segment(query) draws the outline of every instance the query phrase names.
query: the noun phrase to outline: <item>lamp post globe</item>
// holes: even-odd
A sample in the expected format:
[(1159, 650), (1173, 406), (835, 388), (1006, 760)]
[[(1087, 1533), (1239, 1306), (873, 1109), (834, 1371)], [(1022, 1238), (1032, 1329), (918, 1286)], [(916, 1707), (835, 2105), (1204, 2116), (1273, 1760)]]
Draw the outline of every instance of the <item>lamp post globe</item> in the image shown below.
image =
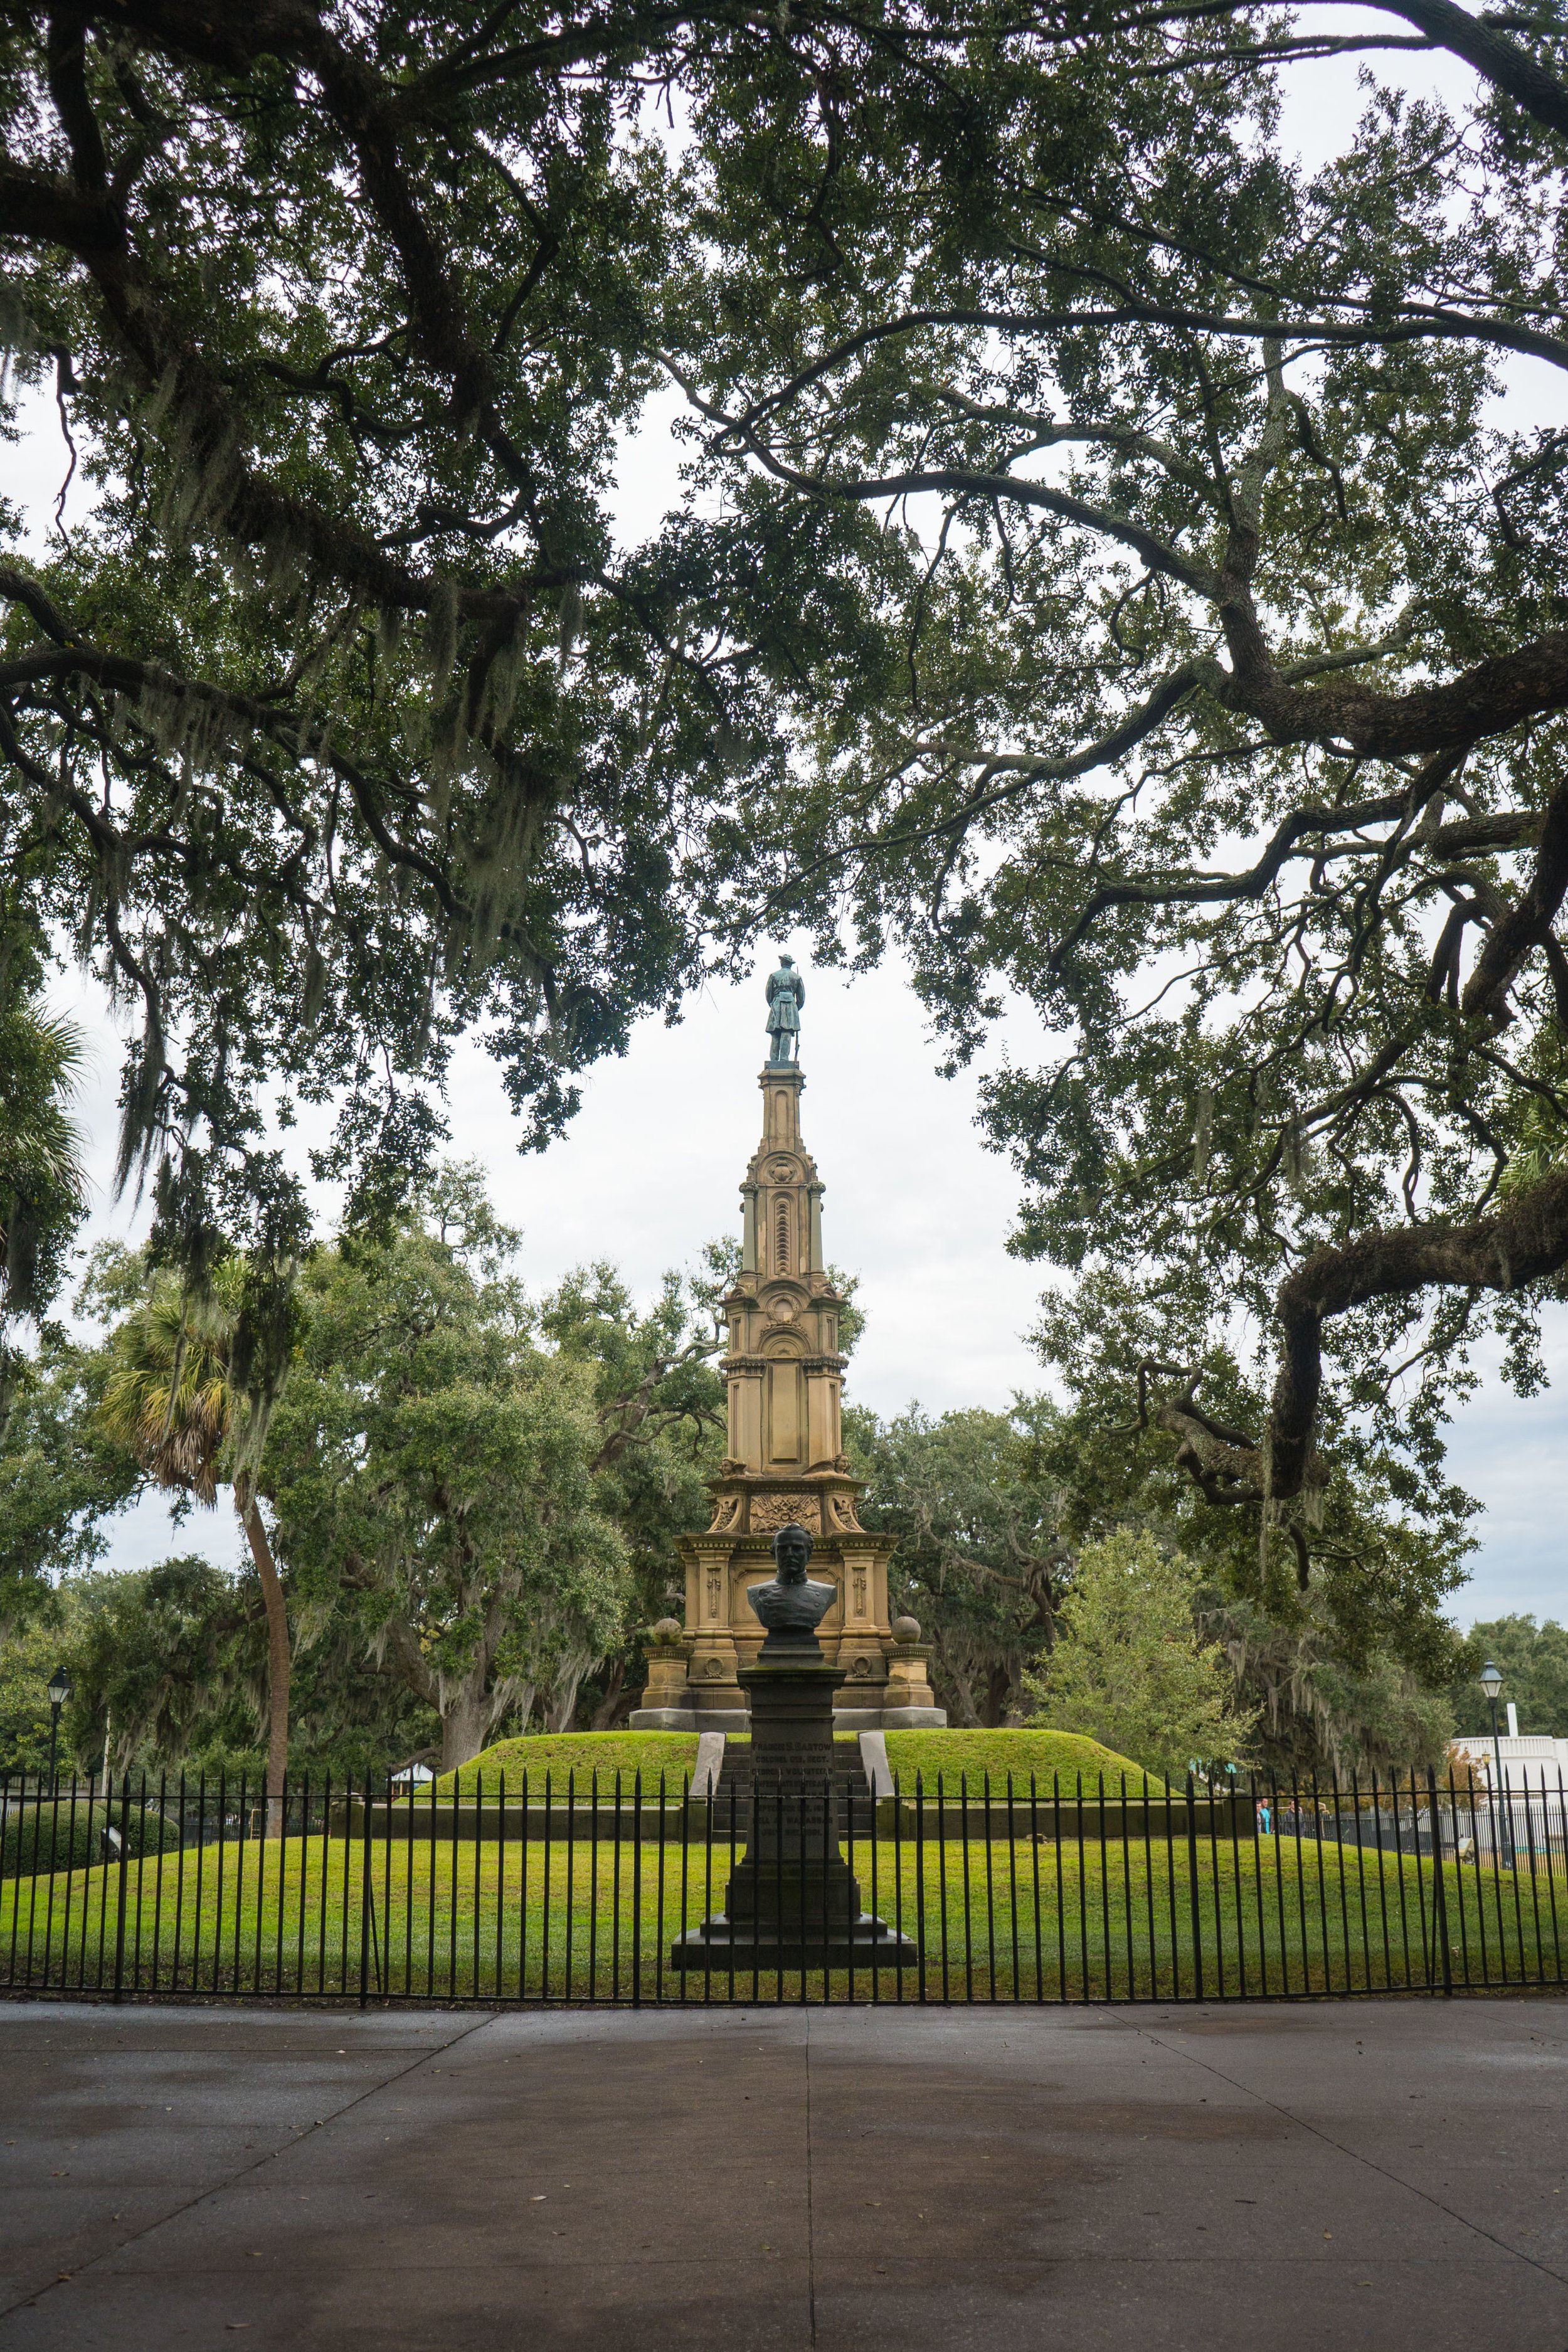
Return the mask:
[(47, 1686), (50, 1710), (49, 1788), (52, 1796), (58, 1787), (57, 1771), (58, 1733), (60, 1712), (70, 1694), (72, 1686), (66, 1667), (58, 1664)]

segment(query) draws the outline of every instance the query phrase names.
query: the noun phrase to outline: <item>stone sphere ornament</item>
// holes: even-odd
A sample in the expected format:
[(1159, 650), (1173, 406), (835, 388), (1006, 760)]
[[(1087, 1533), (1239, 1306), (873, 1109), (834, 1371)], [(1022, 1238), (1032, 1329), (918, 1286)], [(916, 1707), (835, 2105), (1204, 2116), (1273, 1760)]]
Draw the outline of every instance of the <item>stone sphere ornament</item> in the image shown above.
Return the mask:
[(919, 1621), (909, 1615), (902, 1615), (892, 1620), (890, 1631), (894, 1638), (900, 1643), (915, 1643), (921, 1639), (921, 1630)]

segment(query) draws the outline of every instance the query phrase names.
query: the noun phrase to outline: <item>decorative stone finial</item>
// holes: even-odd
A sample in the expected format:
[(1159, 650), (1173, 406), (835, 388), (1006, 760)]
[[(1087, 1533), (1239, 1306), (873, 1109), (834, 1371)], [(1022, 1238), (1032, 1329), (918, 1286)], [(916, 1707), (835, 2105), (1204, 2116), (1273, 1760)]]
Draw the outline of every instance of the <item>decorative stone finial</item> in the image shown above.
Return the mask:
[(890, 1630), (893, 1636), (899, 1643), (909, 1644), (920, 1642), (921, 1627), (919, 1622), (910, 1615), (900, 1615), (892, 1621)]

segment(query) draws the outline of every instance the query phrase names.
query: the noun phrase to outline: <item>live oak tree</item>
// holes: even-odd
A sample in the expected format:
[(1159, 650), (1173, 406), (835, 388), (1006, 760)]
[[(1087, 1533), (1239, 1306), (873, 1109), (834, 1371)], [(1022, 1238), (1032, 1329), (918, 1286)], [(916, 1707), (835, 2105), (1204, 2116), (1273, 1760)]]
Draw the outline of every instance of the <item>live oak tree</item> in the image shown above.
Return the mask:
[[(1224, 1646), (1242, 1699), (1258, 1711), (1254, 1755), (1281, 1774), (1400, 1769), (1441, 1763), (1453, 1722), (1447, 1685), (1479, 1664), (1450, 1620), (1471, 1549), (1472, 1499), (1444, 1474), (1439, 1428), (1405, 1423), (1392, 1430), (1363, 1415), (1337, 1417), (1328, 1436), (1334, 1474), (1308, 1497), (1309, 1522), (1259, 1542), (1258, 1514), (1214, 1508), (1152, 1413), (1142, 1419), (1129, 1405), (1149, 1383), (1147, 1364), (1181, 1356), (1199, 1373), (1210, 1416), (1237, 1427), (1257, 1426), (1268, 1409), (1263, 1368), (1245, 1361), (1215, 1327), (1213, 1298), (1194, 1285), (1178, 1291), (1099, 1266), (1088, 1270), (1069, 1292), (1048, 1294), (1034, 1337), (1066, 1386), (1065, 1410), (1038, 1417), (1024, 1468), (1027, 1479), (1054, 1492), (1061, 1536), (1072, 1558), (1085, 1545), (1130, 1528), (1190, 1558), (1201, 1574), (1194, 1602), (1197, 1630)], [(1310, 1589), (1298, 1590), (1298, 1542), (1311, 1549)]]
[(443, 1771), (469, 1761), (510, 1715), (525, 1724), (536, 1702), (552, 1728), (571, 1725), (582, 1680), (617, 1642), (627, 1596), (626, 1548), (596, 1494), (593, 1466), (602, 1441), (589, 1367), (539, 1347), (531, 1308), (509, 1264), (518, 1237), (497, 1221), (463, 1171), (442, 1172), (420, 1196), (419, 1208), (384, 1235), (349, 1235), (311, 1260), (301, 1281), (310, 1317), (296, 1368), (271, 1422), (259, 1483), (271, 1506), (303, 1646), (328, 1640), (355, 1646), (436, 1715)]
[[(159, 1168), (160, 1240), (197, 1279), (237, 1239), (275, 1275), (245, 1345), (269, 1381), (303, 1213), (266, 1120), (330, 1095), (342, 1114), (324, 1164), (384, 1199), (426, 1150), (438, 1114), (425, 1090), (458, 1025), (483, 1027), (536, 1134), (565, 1115), (575, 1073), (693, 970), (700, 923), (742, 940), (784, 908), (905, 940), (957, 1054), (971, 1050), (1005, 982), (1068, 1035), (1058, 1062), (993, 1086), (988, 1117), (1034, 1186), (1023, 1245), (1069, 1267), (1097, 1254), (1246, 1307), (1283, 1344), (1267, 1426), (1218, 1424), (1182, 1368), (1150, 1373), (1149, 1406), (1211, 1496), (1307, 1526), (1328, 1408), (1391, 1412), (1389, 1376), (1413, 1359), (1427, 1426), (1468, 1333), (1499, 1323), (1530, 1378), (1532, 1296), (1568, 1254), (1555, 914), (1568, 865), (1557, 771), (1564, 685), (1561, 437), (1492, 423), (1491, 382), (1513, 358), (1562, 366), (1554, 173), (1567, 116), (1554, 13), (1484, 26), (1442, 0), (1407, 0), (1349, 36), (1234, 8), (638, 8), (540, 19), (504, 4), (462, 24), (385, 0), (351, 15), (290, 0), (201, 13), (176, 0), (12, 11), (0, 36), (9, 157), (0, 170), (6, 332), (25, 377), (52, 391), (99, 502), (40, 562), (12, 553), (0, 677), (5, 856), (39, 926), (93, 959), (133, 1013), (121, 1169)], [(1298, 170), (1279, 142), (1274, 82), (1321, 53), (1445, 44), (1480, 77), (1470, 114), (1379, 97), (1324, 170)], [(659, 368), (690, 390), (718, 496), (619, 556), (604, 498), (616, 443)], [(668, 149), (646, 133), (656, 92), (689, 124)]]
[[(67, 1276), (72, 1242), (85, 1209), (87, 1185), (73, 1099), (80, 1073), (83, 1041), (72, 1023), (50, 1014), (44, 1001), (44, 958), (39, 934), (13, 884), (0, 881), (0, 1444), (19, 1392), (31, 1390), (37, 1403), (50, 1383), (38, 1363), (38, 1346), (58, 1356), (64, 1336), (45, 1320)], [(0, 1627), (36, 1607), (43, 1596), (37, 1587), (37, 1526), (17, 1543), (5, 1525), (5, 1506), (0, 1504)]]
[[(0, 1421), (0, 1630), (6, 1638), (27, 1622), (58, 1622), (57, 1589), (61, 1577), (89, 1570), (108, 1549), (103, 1523), (136, 1496), (145, 1480), (132, 1451), (118, 1443), (103, 1424), (100, 1407), (110, 1369), (108, 1349), (97, 1332), (72, 1334), (55, 1319), (46, 1318), (32, 1346), (16, 1351), (7, 1407)], [(117, 1280), (104, 1298), (96, 1263), (73, 1302), (79, 1318), (103, 1322), (119, 1316), (134, 1299)]]
[[(933, 1647), (932, 1680), (953, 1722), (1015, 1722), (1027, 1707), (1026, 1678), (1047, 1675), (1082, 1554), (1113, 1537), (1148, 1536), (1165, 1552), (1185, 1554), (1195, 1572), (1186, 1603), (1190, 1634), (1223, 1650), (1240, 1707), (1257, 1714), (1254, 1756), (1283, 1774), (1379, 1769), (1441, 1762), (1453, 1720), (1447, 1684), (1472, 1658), (1445, 1613), (1463, 1576), (1468, 1497), (1412, 1470), (1401, 1453), (1363, 1429), (1340, 1433), (1334, 1481), (1321, 1500), (1310, 1594), (1298, 1596), (1288, 1546), (1273, 1550), (1260, 1580), (1256, 1529), (1237, 1513), (1215, 1513), (1177, 1465), (1161, 1431), (1128, 1429), (1126, 1406), (1140, 1360), (1173, 1338), (1168, 1310), (1099, 1274), (1057, 1305), (1049, 1348), (1065, 1375), (1066, 1398), (1017, 1398), (1007, 1415), (969, 1408), (931, 1417), (914, 1408), (884, 1421), (861, 1406), (846, 1411), (846, 1441), (869, 1486), (862, 1515), (899, 1538), (890, 1570), (895, 1608), (914, 1613)], [(1212, 1404), (1240, 1419), (1259, 1407), (1258, 1388), (1226, 1349), (1211, 1345), (1201, 1360)], [(1411, 1495), (1437, 1507), (1411, 1512)]]
[[(802, 682), (792, 712), (806, 778), (785, 801), (761, 804), (715, 877), (715, 910), (740, 929), (787, 908), (818, 925), (824, 951), (872, 956), (898, 939), (957, 1060), (975, 1049), (1008, 993), (1035, 1007), (1051, 1039), (1043, 1066), (1013, 1064), (984, 1085), (985, 1125), (1029, 1185), (1017, 1247), (1069, 1272), (1136, 1273), (1194, 1345), (1127, 1367), (1119, 1412), (1157, 1430), (1208, 1503), (1286, 1529), (1292, 1569), (1306, 1579), (1337, 1444), (1351, 1423), (1415, 1441), (1409, 1508), (1445, 1514), (1436, 1433), (1476, 1337), (1500, 1332), (1512, 1378), (1537, 1381), (1536, 1314), (1568, 1261), (1568, 960), (1556, 933), (1568, 873), (1567, 434), (1517, 419), (1510, 368), (1561, 385), (1568, 354), (1560, 240), (1568, 102), (1559, 10), (1482, 22), (1415, 0), (1330, 38), (1297, 19), (1221, 6), (966, 12), (964, 41), (926, 63), (851, 60), (813, 80), (781, 58), (742, 106), (722, 89), (700, 107), (689, 177), (715, 227), (666, 353), (702, 419), (701, 473), (763, 532), (812, 529), (867, 624), (860, 667)], [(1472, 101), (1453, 107), (1370, 85), (1330, 163), (1299, 165), (1279, 131), (1280, 84), (1317, 54), (1447, 45), (1478, 71)], [(1251, 1323), (1273, 1361), (1272, 1389), (1234, 1419), (1204, 1381), (1208, 1344)]]
[(612, 1265), (576, 1269), (542, 1302), (540, 1333), (566, 1362), (581, 1365), (592, 1383), (598, 1437), (592, 1462), (597, 1505), (613, 1521), (626, 1545), (629, 1584), (627, 1610), (619, 1639), (584, 1690), (594, 1728), (609, 1728), (636, 1704), (643, 1641), (649, 1624), (683, 1607), (683, 1576), (676, 1538), (707, 1523), (712, 1506), (702, 1481), (716, 1473), (725, 1449), (726, 1392), (713, 1363), (728, 1343), (721, 1318), (713, 1310), (725, 1282), (669, 1273), (645, 1308)]
[(806, 565), (784, 603), (760, 602), (750, 569), (679, 527), (647, 548), (616, 551), (607, 506), (618, 440), (658, 373), (646, 319), (683, 234), (663, 149), (642, 120), (684, 79), (782, 39), (738, 7), (620, 5), (562, 18), (509, 5), (448, 12), (385, 0), (353, 11), (288, 0), (197, 10), (181, 0), (11, 8), (0, 27), (0, 333), (20, 381), (58, 408), (62, 479), (80, 468), (95, 492), (90, 512), (26, 551), (12, 509), (0, 520), (0, 857), (43, 934), (92, 966), (128, 1016), (119, 1175), (157, 1181), (160, 1247), (197, 1276), (229, 1246), (283, 1260), (305, 1236), (301, 1195), (276, 1145), (300, 1102), (332, 1104), (339, 1120), (322, 1163), (371, 1200), (398, 1195), (440, 1126), (431, 1092), (458, 1030), (482, 1029), (531, 1139), (554, 1133), (574, 1101), (573, 1076), (676, 994), (696, 955), (684, 867), (708, 803), (728, 803), (738, 764), (766, 770), (770, 741), (747, 693), (758, 661), (784, 662), (813, 599)]
[(1047, 1398), (1018, 1398), (1006, 1414), (971, 1407), (930, 1417), (916, 1405), (884, 1421), (861, 1405), (845, 1411), (845, 1437), (857, 1470), (869, 1481), (861, 1511), (866, 1524), (898, 1538), (889, 1568), (891, 1607), (914, 1616), (933, 1649), (932, 1675), (939, 1697), (954, 1723), (994, 1725), (1016, 1719), (1025, 1672), (1041, 1662), (1055, 1641), (1072, 1550), (1067, 1539), (1069, 1493), (1043, 1455), (1058, 1446), (1064, 1415)]
[(1502, 1670), (1504, 1700), (1515, 1704), (1521, 1733), (1568, 1738), (1568, 1628), (1550, 1618), (1538, 1625), (1532, 1614), (1516, 1614), (1476, 1622), (1471, 1629), (1468, 1671), (1455, 1680), (1450, 1696), (1458, 1731), (1485, 1737), (1490, 1730), (1490, 1712), (1478, 1678), (1481, 1665), (1490, 1660)]
[(37, 953), (18, 939), (5, 942), (0, 929), (0, 1417), (24, 1366), (12, 1339), (18, 1328), (37, 1323), (50, 1305), (63, 1280), (71, 1241), (83, 1212), (86, 1186), (80, 1160), (80, 1135), (70, 1107), (81, 1059), (81, 1039), (71, 1024), (48, 1014), (39, 1000)]
[[(257, 1786), (257, 1725), (268, 1719), (268, 1681), (265, 1612), (254, 1577), (228, 1573), (199, 1556), (184, 1554), (142, 1570), (72, 1578), (58, 1588), (64, 1622), (33, 1642), (34, 1683), (39, 1694), (50, 1667), (63, 1660), (74, 1687), (60, 1727), (80, 1763), (147, 1774), (154, 1800), (164, 1779), (218, 1787), (220, 1774), (235, 1794)], [(389, 1764), (419, 1750), (429, 1738), (432, 1715), (397, 1679), (378, 1671), (342, 1625), (335, 1623), (301, 1651), (289, 1680), (289, 1776), (298, 1801), (307, 1786), (384, 1773)], [(0, 1746), (8, 1727), (0, 1706)]]

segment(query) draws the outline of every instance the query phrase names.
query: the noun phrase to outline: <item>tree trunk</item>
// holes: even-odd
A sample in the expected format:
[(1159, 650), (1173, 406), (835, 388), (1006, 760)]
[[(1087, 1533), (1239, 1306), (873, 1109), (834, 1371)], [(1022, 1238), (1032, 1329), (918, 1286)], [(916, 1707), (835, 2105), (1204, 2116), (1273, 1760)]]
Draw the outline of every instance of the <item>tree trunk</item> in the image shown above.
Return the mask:
[(985, 1695), (980, 1720), (985, 1727), (999, 1727), (1005, 1721), (1012, 1697), (1013, 1683), (1011, 1672), (1006, 1664), (993, 1664), (988, 1669)]
[(570, 1732), (575, 1717), (578, 1692), (585, 1667), (578, 1667), (568, 1671), (553, 1690), (544, 1710), (545, 1728), (553, 1733)]
[(1321, 1383), (1321, 1326), (1325, 1320), (1377, 1299), (1407, 1297), (1429, 1286), (1471, 1286), (1511, 1293), (1559, 1271), (1568, 1261), (1568, 1168), (1560, 1167), (1497, 1212), (1464, 1225), (1440, 1223), (1366, 1233), (1349, 1244), (1319, 1249), (1282, 1282), (1278, 1295), (1282, 1339), (1279, 1368), (1271, 1398), (1269, 1494), (1279, 1499), (1298, 1495), (1306, 1482)]
[(483, 1666), (459, 1686), (446, 1685), (441, 1714), (441, 1774), (452, 1772), (471, 1761), (485, 1747), (490, 1727), (490, 1703), (486, 1688), (487, 1676)]
[(597, 1733), (615, 1727), (621, 1717), (631, 1711), (639, 1694), (625, 1686), (626, 1660), (618, 1656), (613, 1663), (603, 1696), (593, 1716), (591, 1728)]
[(235, 1504), (246, 1532), (262, 1591), (268, 1633), (268, 1731), (266, 1789), (266, 1826), (268, 1833), (283, 1833), (290, 1689), (290, 1647), (284, 1596), (259, 1509), (247, 1481), (235, 1481)]

